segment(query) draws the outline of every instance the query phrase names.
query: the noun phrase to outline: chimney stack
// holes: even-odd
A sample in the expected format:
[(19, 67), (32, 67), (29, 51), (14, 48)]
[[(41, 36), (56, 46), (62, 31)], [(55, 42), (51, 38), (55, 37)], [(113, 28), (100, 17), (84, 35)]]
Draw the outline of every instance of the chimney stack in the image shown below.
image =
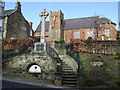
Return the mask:
[(30, 27), (32, 28), (33, 23), (31, 22), (29, 22)]
[(15, 9), (19, 11), (21, 11), (21, 4), (18, 0), (16, 3)]

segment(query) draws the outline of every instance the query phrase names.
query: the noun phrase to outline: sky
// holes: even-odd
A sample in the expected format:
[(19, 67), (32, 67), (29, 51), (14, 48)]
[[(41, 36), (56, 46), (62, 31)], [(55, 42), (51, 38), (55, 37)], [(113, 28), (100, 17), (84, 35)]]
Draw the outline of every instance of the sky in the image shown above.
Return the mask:
[[(33, 28), (35, 31), (38, 25), (41, 20), (41, 18), (39, 16), (40, 12), (44, 9), (45, 9), (49, 12), (50, 11), (54, 12), (55, 11), (61, 10), (64, 14), (64, 19), (80, 18), (87, 17), (97, 16), (104, 17), (108, 17), (106, 18), (110, 19), (117, 24), (118, 24), (118, 2), (21, 2), (22, 7), (20, 8), (22, 8), (22, 12), (25, 18), (28, 22), (33, 22)], [(6, 10), (13, 9), (15, 8), (15, 2), (6, 2), (5, 7)], [(49, 19), (49, 17), (47, 17), (47, 22)], [(115, 27), (118, 28), (118, 25)]]

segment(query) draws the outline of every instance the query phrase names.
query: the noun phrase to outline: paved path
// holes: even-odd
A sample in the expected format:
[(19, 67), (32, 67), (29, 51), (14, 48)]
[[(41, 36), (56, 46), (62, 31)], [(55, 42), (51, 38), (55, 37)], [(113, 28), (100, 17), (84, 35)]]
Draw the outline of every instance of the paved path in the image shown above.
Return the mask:
[[(3, 90), (5, 89), (3, 88), (10, 88), (8, 90), (13, 88), (24, 88), (28, 89), (28, 90), (32, 88), (36, 90), (36, 89), (41, 90), (47, 90), (45, 89), (50, 90), (73, 90), (75, 89), (64, 88), (66, 87), (61, 87), (53, 85), (51, 81), (43, 80), (34, 79), (26, 77), (18, 76), (14, 76), (10, 74), (5, 74), (7, 75), (3, 75), (2, 78), (2, 82)], [(1, 78), (0, 81), (1, 83)], [(14, 89), (16, 90), (18, 89)]]

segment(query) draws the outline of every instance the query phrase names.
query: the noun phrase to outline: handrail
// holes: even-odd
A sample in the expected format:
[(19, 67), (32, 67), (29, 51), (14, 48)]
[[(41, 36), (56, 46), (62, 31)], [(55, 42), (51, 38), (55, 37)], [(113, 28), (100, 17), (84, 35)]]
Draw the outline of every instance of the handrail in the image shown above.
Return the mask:
[[(60, 58), (59, 57), (58, 53), (51, 47), (50, 46), (49, 44), (46, 44), (46, 53), (54, 59), (57, 63), (61, 63), (62, 62)], [(62, 67), (61, 69), (61, 65), (58, 65), (57, 68), (57, 73), (61, 73)]]
[(77, 70), (79, 73), (80, 69), (80, 57), (79, 53), (77, 53), (74, 49), (73, 51), (73, 47), (70, 45), (66, 45), (66, 54), (73, 58), (78, 65), (78, 70)]

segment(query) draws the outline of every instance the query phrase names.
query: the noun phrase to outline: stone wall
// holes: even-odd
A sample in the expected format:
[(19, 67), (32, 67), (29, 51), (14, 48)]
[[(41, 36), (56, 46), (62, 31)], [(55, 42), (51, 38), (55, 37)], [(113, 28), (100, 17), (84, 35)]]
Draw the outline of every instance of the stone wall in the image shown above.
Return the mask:
[(20, 11), (15, 11), (15, 12), (8, 16), (6, 16), (4, 20), (5, 20), (4, 25), (3, 39), (4, 38), (8, 38), (6, 39), (11, 38), (27, 38), (27, 34), (30, 28), (29, 24), (25, 19)]
[(50, 58), (50, 57), (46, 55), (47, 56), (43, 55), (44, 56), (35, 54), (27, 55), (29, 54), (22, 54), (24, 55), (17, 56), (11, 59), (10, 59), (7, 61), (3, 63), (3, 74), (4, 72), (15, 73), (26, 73), (27, 76), (27, 74), (32, 75), (34, 75), (28, 72), (28, 67), (29, 69), (30, 65), (38, 65), (41, 69), (42, 72), (40, 72), (42, 73), (37, 75), (44, 79), (53, 80), (55, 80), (56, 66), (57, 65), (55, 61)]

